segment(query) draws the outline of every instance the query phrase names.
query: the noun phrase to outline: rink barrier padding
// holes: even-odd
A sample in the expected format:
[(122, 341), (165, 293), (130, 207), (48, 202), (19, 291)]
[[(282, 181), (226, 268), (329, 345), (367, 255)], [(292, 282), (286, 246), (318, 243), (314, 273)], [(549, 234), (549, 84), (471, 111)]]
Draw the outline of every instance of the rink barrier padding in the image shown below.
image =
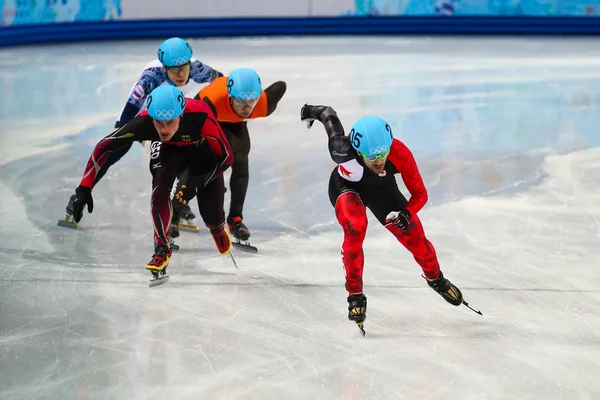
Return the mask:
[(555, 36), (578, 35), (600, 35), (600, 18), (593, 17), (403, 17), (329, 17), (243, 18), (146, 20), (129, 20), (12, 26), (0, 28), (0, 46), (6, 46), (84, 41), (140, 39), (179, 36), (189, 38), (253, 36), (359, 35), (550, 35)]

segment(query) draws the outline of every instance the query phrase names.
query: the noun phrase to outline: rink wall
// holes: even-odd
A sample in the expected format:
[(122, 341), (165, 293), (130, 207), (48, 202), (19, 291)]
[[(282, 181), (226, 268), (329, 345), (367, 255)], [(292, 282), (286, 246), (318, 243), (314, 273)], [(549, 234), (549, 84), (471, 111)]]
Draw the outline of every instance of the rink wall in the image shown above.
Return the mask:
[(600, 33), (600, 0), (294, 0), (176, 0), (171, 2), (162, 0), (48, 0), (42, 1), (0, 0), (2, 15), (0, 27), (0, 46), (94, 40), (161, 38), (176, 36), (188, 37), (302, 35), (382, 35), (405, 34), (432, 35), (596, 35)]

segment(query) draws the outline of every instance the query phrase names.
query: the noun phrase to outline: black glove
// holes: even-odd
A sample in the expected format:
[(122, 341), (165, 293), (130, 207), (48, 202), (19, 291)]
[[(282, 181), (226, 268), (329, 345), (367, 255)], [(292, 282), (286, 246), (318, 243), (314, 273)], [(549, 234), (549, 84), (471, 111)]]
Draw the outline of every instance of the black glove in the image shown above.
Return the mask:
[(177, 188), (178, 190), (175, 195), (175, 199), (180, 203), (182, 204), (186, 204), (195, 196), (196, 196), (197, 191), (196, 186), (193, 186), (188, 189), (188, 187), (184, 184)]
[(312, 126), (315, 120), (315, 118), (310, 116), (311, 106), (307, 104), (305, 104), (302, 108), (300, 113), (301, 115), (301, 121), (306, 122), (307, 126), (309, 130)]
[(407, 209), (402, 209), (398, 211), (393, 211), (388, 214), (386, 218), (386, 222), (391, 224), (403, 231), (405, 231), (409, 228), (412, 215)]
[(86, 204), (87, 205), (89, 214), (93, 212), (93, 200), (91, 192), (91, 188), (80, 186), (76, 189), (76, 198), (73, 205), (73, 216), (74, 220), (78, 223), (81, 219), (83, 214), (83, 210)]

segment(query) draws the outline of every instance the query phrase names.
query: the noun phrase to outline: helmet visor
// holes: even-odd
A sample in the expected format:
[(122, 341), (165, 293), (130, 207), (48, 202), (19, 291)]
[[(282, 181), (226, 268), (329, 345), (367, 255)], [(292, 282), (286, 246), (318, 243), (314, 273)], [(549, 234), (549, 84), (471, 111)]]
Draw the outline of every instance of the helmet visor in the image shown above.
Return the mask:
[(389, 149), (384, 152), (377, 154), (370, 155), (364, 154), (363, 155), (363, 156), (366, 160), (370, 162), (374, 162), (380, 159), (384, 161), (388, 157), (390, 153), (390, 149)]
[(259, 98), (251, 100), (243, 100), (235, 98), (234, 99), (233, 97), (232, 102), (236, 107), (240, 108), (244, 108), (248, 107), (253, 109), (255, 107), (259, 100)]
[(176, 74), (183, 71), (189, 71), (190, 65), (191, 67), (191, 62), (189, 62), (187, 63), (182, 65), (176, 66), (165, 67), (169, 73), (170, 72)]

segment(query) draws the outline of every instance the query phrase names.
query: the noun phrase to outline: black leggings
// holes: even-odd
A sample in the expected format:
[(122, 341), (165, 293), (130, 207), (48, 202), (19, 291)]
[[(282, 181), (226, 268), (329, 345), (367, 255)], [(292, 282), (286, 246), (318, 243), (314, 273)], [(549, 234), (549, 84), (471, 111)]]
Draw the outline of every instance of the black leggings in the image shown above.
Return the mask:
[(249, 165), (248, 156), (251, 148), (251, 144), (246, 121), (239, 123), (221, 123), (221, 126), (224, 131), (232, 149), (234, 160), (231, 169), (232, 171), (229, 184), (231, 193), (231, 199), (229, 211), (229, 217), (233, 218), (238, 216), (242, 217), (243, 209), (249, 182)]
[[(152, 215), (154, 226), (154, 235), (155, 245), (169, 244), (170, 229), (173, 212), (170, 196), (175, 178), (187, 167), (192, 167), (199, 173), (214, 169), (214, 163), (208, 159), (206, 152), (194, 146), (186, 146), (182, 147), (169, 145), (164, 145), (159, 142), (153, 142), (151, 147), (150, 168), (152, 175)], [(219, 174), (205, 187), (198, 191), (197, 198), (200, 214), (206, 226), (212, 229), (224, 226), (225, 218), (223, 207), (224, 203), (224, 182), (223, 175)]]

